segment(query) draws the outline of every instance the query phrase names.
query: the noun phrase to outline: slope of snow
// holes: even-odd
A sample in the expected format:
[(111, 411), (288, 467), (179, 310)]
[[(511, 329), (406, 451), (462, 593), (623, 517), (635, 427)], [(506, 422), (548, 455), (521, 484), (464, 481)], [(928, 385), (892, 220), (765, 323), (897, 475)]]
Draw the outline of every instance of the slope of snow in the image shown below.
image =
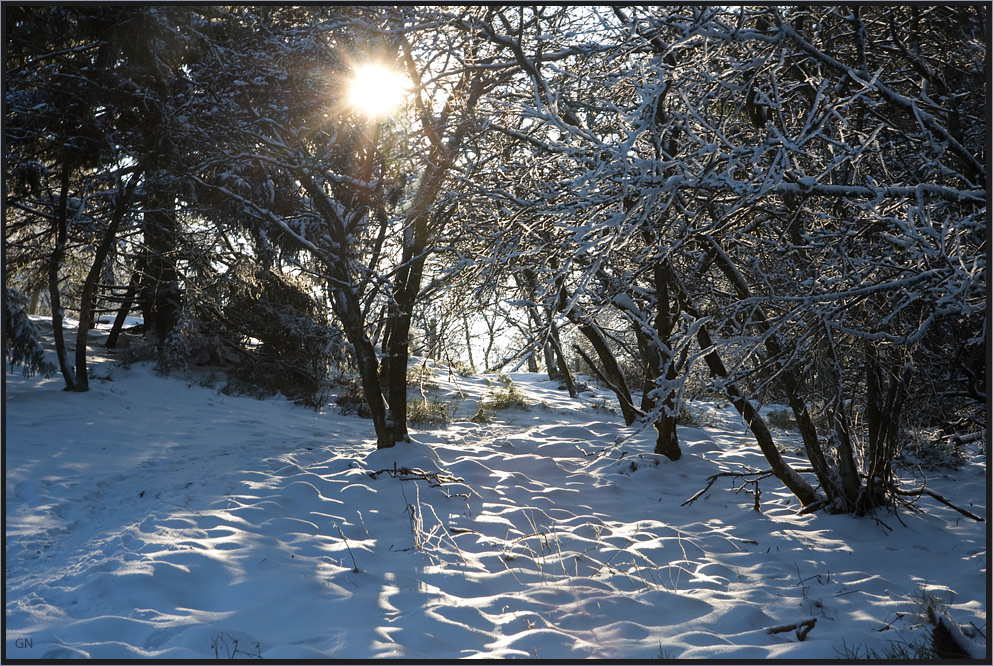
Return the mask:
[[(9, 371), (5, 378), (6, 656), (13, 658), (173, 659), (240, 658), (581, 658), (836, 659), (847, 646), (883, 651), (890, 642), (915, 642), (927, 632), (918, 599), (926, 594), (943, 601), (958, 624), (986, 631), (986, 527), (925, 498), (919, 512), (881, 513), (877, 519), (819, 514), (798, 517), (798, 505), (774, 479), (762, 480), (760, 501), (723, 478), (696, 502), (681, 507), (715, 472), (766, 468), (740, 419), (725, 407), (698, 405), (718, 428), (680, 428), (685, 455), (676, 463), (654, 454), (651, 432), (635, 433), (607, 408), (610, 396), (593, 391), (575, 400), (539, 375), (510, 375), (533, 404), (529, 410), (499, 411), (487, 425), (468, 421), (480, 399), (501, 387), (495, 378), (462, 378), (436, 367), (428, 395), (456, 407), (455, 419), (447, 425), (412, 429), (416, 442), (377, 452), (368, 420), (340, 415), (332, 404), (319, 413), (278, 398), (262, 401), (226, 395), (192, 380), (161, 377), (143, 363), (124, 368), (96, 356), (90, 393), (67, 394), (59, 377), (26, 379)], [(987, 511), (986, 459), (978, 455), (961, 468), (932, 471), (928, 486), (985, 518)], [(782, 628), (815, 619), (807, 635)]]

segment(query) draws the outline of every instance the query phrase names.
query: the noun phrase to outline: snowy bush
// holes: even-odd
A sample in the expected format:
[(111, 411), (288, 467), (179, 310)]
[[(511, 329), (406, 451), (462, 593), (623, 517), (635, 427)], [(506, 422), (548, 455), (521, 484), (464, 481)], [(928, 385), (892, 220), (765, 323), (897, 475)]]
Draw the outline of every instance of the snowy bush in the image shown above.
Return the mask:
[(448, 422), (451, 416), (448, 404), (434, 399), (426, 399), (424, 400), (414, 400), (408, 403), (408, 421), (413, 424), (422, 425), (440, 425)]
[(358, 377), (354, 375), (350, 375), (342, 378), (339, 382), (339, 392), (334, 402), (339, 406), (340, 413), (344, 415), (355, 414), (362, 418), (372, 418), (365, 400), (360, 381)]
[(235, 266), (220, 278), (214, 290), (201, 292), (164, 344), (159, 359), (159, 367), (168, 372), (193, 365), (218, 367), (226, 372), (229, 381), (223, 390), (227, 393), (265, 398), (279, 393), (300, 403), (316, 408), (322, 405), (326, 396), (322, 384), (332, 366), (346, 363), (345, 354), (340, 334), (326, 323), (326, 315), (302, 285), (285, 275), (244, 263)]
[(511, 409), (517, 409), (526, 410), (530, 409), (530, 403), (525, 395), (514, 386), (512, 380), (505, 375), (501, 375), (508, 383), (503, 388), (496, 392), (490, 391), (480, 403), (471, 420), (478, 423), (487, 423), (491, 421), (495, 412)]
[(26, 297), (15, 289), (4, 287), (4, 353), (12, 372), (17, 365), (23, 366), (23, 375), (28, 378), (39, 372), (47, 377), (54, 373), (56, 369), (54, 365), (45, 359), (45, 351), (41, 341), (40, 332), (27, 315), (25, 307), (27, 303)]

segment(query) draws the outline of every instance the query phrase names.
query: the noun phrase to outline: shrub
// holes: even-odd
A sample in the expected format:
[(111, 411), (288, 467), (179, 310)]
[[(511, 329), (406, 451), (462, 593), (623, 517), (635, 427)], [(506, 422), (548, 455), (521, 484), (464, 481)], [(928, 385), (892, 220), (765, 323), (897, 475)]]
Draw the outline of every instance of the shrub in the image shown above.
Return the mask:
[(771, 427), (783, 430), (794, 430), (797, 426), (792, 411), (784, 408), (769, 410), (765, 418), (768, 425)]
[(364, 395), (359, 379), (353, 376), (343, 378), (340, 383), (340, 391), (335, 401), (339, 407), (340, 413), (344, 415), (355, 414), (363, 418), (371, 418), (371, 413), (366, 403)]
[(677, 418), (677, 424), (685, 426), (702, 427), (713, 427), (717, 425), (713, 418), (703, 412), (691, 409), (689, 402), (684, 401), (680, 403)]
[(471, 420), (477, 423), (487, 423), (491, 421), (494, 412), (510, 409), (520, 409), (525, 411), (530, 409), (530, 403), (525, 395), (517, 389), (507, 375), (502, 375), (507, 381), (503, 388), (496, 392), (490, 391), (480, 403)]
[(933, 470), (941, 468), (958, 468), (966, 461), (964, 451), (950, 438), (942, 437), (940, 432), (933, 429), (914, 429), (909, 428), (901, 430), (902, 440), (902, 448), (895, 458), (895, 462), (914, 467), (919, 467), (926, 470)]
[(408, 386), (418, 387), (421, 391), (436, 389), (438, 385), (435, 379), (433, 370), (428, 367), (426, 363), (423, 363), (408, 369), (406, 380)]
[(28, 378), (39, 372), (44, 376), (51, 376), (56, 370), (55, 366), (45, 359), (45, 350), (41, 342), (41, 334), (26, 313), (27, 299), (20, 292), (5, 286), (4, 291), (4, 353), (12, 372), (17, 365), (23, 365), (23, 375)]
[(298, 279), (245, 262), (232, 267), (228, 272), (215, 278), (211, 288), (190, 299), (179, 323), (159, 349), (159, 368), (166, 372), (186, 369), (191, 365), (216, 367), (228, 374), (229, 382), (223, 392), (264, 398), (279, 392), (298, 403), (319, 408), (327, 397), (321, 385), (333, 366), (344, 364), (346, 346), (340, 331), (326, 324), (327, 314)]
[(500, 411), (510, 409), (521, 409), (526, 411), (530, 408), (530, 404), (526, 396), (510, 383), (494, 395), (487, 401), (492, 409), (496, 411)]
[(422, 399), (413, 401), (408, 403), (407, 414), (407, 419), (409, 423), (420, 425), (438, 425), (446, 423), (450, 420), (449, 406), (445, 403), (439, 402), (435, 400)]

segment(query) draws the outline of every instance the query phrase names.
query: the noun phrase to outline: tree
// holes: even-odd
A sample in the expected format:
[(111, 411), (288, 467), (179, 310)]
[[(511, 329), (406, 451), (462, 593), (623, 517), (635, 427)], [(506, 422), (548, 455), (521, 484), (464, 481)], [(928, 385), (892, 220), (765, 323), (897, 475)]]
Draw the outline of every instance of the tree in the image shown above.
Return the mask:
[[(982, 250), (986, 193), (982, 151), (987, 122), (980, 104), (964, 103), (968, 83), (979, 86), (988, 49), (982, 29), (983, 10), (933, 10), (925, 29), (919, 11), (692, 7), (616, 10), (611, 17), (590, 9), (598, 44), (568, 47), (548, 35), (556, 19), (536, 11), (526, 20), (491, 25), (486, 35), (512, 52), (531, 89), (514, 97), (513, 116), (541, 121), (505, 129), (524, 146), (560, 157), (555, 171), (515, 180), (532, 184), (520, 221), (521, 235), (550, 230), (542, 250), (562, 258), (551, 284), (573, 284), (563, 312), (620, 307), (639, 333), (646, 365), (657, 376), (650, 418), (660, 418), (660, 444), (687, 373), (702, 360), (713, 377), (712, 390), (724, 391), (752, 429), (776, 474), (808, 507), (865, 513), (900, 496), (889, 470), (898, 430), (899, 403), (913, 385), (906, 365), (928, 357), (921, 344), (942, 321), (983, 332), (985, 260)], [(783, 462), (752, 400), (785, 396), (797, 418), (821, 493)], [(583, 34), (578, 11), (566, 34)], [(979, 340), (972, 336), (959, 347), (961, 356)], [(927, 93), (936, 87), (944, 91), (940, 103)], [(913, 45), (900, 35), (910, 25)]]
[[(381, 448), (409, 438), (406, 423), (406, 376), (413, 311), (420, 297), (425, 264), (448, 221), (447, 207), (438, 204), (450, 173), (458, 167), (462, 146), (478, 123), (473, 111), (490, 84), (490, 73), (474, 65), (485, 58), (471, 35), (447, 47), (444, 55), (433, 52), (433, 40), (420, 37), (425, 29), (449, 18), (438, 10), (419, 10), (286, 8), (279, 10), (236, 10), (226, 16), (231, 33), (215, 39), (215, 61), (223, 64), (219, 72), (214, 64), (197, 73), (225, 107), (225, 138), (200, 183), (233, 199), (254, 217), (270, 237), (281, 236), (318, 261), (333, 311), (351, 347)], [(412, 82), (414, 126), (370, 119), (348, 104), (345, 92), (349, 71), (365, 57), (403, 70)], [(281, 210), (275, 210), (274, 190), (278, 182), (293, 182), (295, 190), (286, 193)], [(254, 183), (231, 170), (236, 161), (254, 165)], [(382, 362), (375, 351), (379, 311), (385, 310), (382, 329)], [(444, 69), (433, 64), (440, 54), (452, 61)], [(386, 43), (372, 46), (383, 32), (392, 36)]]
[(5, 286), (4, 291), (4, 354), (12, 371), (18, 365), (23, 366), (23, 374), (28, 377), (40, 372), (46, 376), (55, 372), (56, 368), (45, 358), (45, 351), (41, 341), (41, 334), (25, 312), (27, 301), (24, 295)]
[[(56, 7), (13, 7), (5, 10), (8, 21), (5, 82), (8, 102), (5, 130), (9, 150), (6, 159), (7, 172), (13, 176), (14, 188), (6, 193), (5, 224), (18, 245), (22, 230), (31, 235), (35, 261), (44, 256), (57, 356), (68, 390), (87, 391), (86, 340), (98, 281), (117, 233), (131, 209), (143, 166), (123, 145), (123, 134), (130, 129), (124, 117), (143, 91), (133, 76), (120, 36), (138, 14), (130, 8), (76, 10)], [(74, 362), (69, 358), (63, 331), (63, 274), (71, 243), (83, 243), (91, 257), (79, 293), (79, 324)], [(41, 264), (32, 262), (18, 266), (23, 272), (41, 272)], [(34, 243), (49, 244), (47, 252)]]

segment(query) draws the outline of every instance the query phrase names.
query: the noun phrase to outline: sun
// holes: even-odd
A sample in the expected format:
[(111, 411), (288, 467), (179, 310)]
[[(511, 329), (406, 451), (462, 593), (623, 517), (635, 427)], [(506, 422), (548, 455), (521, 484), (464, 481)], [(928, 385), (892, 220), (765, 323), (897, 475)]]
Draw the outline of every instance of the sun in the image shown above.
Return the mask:
[(351, 106), (372, 117), (380, 117), (388, 114), (401, 105), (409, 90), (409, 83), (402, 75), (386, 67), (376, 64), (367, 64), (355, 67), (348, 89), (348, 100)]

